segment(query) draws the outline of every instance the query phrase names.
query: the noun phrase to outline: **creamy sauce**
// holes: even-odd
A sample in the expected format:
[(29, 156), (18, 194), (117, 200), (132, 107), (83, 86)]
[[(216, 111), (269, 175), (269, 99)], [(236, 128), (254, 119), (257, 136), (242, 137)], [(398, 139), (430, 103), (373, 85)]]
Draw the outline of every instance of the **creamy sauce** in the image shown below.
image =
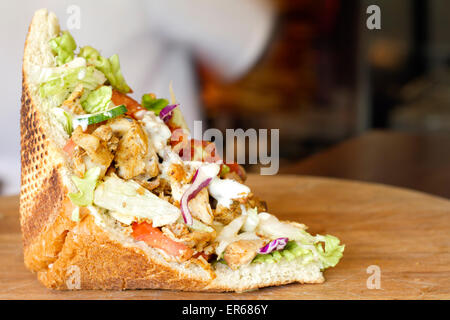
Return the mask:
[(156, 116), (152, 111), (146, 111), (143, 115), (141, 120), (139, 121), (146, 132), (149, 138), (149, 142), (154, 146), (156, 152), (160, 153), (167, 145), (167, 143), (171, 136), (171, 131), (160, 118)]
[(167, 174), (173, 164), (179, 164), (183, 166), (187, 172), (193, 173), (194, 172), (201, 167), (203, 168), (202, 172), (205, 176), (209, 177), (213, 177), (217, 175), (220, 169), (220, 165), (213, 163), (205, 163), (197, 161), (183, 161), (177, 153), (173, 152), (169, 145), (160, 150), (160, 154), (164, 161), (159, 165), (159, 168), (161, 173), (160, 177), (169, 181), (172, 191), (172, 196), (176, 201), (180, 201), (182, 196), (191, 185), (192, 184), (183, 184), (177, 181), (176, 181)]
[(195, 172), (195, 171), (203, 165), (204, 165), (204, 162), (198, 161), (184, 161), (184, 165), (185, 165), (190, 169)]
[(74, 131), (79, 125), (82, 128), (83, 132), (87, 131), (88, 125), (89, 125), (89, 121), (88, 118), (84, 117), (82, 118), (74, 118), (73, 121), (73, 127)]
[(178, 164), (185, 165), (179, 156), (179, 155), (172, 151), (172, 149), (168, 146), (163, 148), (162, 148), (159, 153), (162, 158), (163, 158), (163, 163), (159, 164), (159, 168), (161, 173), (161, 178), (163, 178), (167, 180), (169, 180), (169, 175), (168, 177), (167, 173), (169, 169), (172, 164)]
[[(203, 178), (213, 178), (217, 176), (220, 170), (220, 166), (214, 163), (202, 163), (204, 164), (199, 167), (199, 176), (201, 173), (202, 177)], [(200, 179), (203, 180), (205, 179)], [(201, 166), (201, 170), (200, 168)]]
[(216, 177), (211, 182), (208, 188), (210, 194), (213, 198), (217, 200), (218, 204), (223, 206), (229, 208), (233, 201), (233, 199), (246, 198), (250, 192), (250, 189), (246, 186), (235, 181), (231, 179), (220, 179)]

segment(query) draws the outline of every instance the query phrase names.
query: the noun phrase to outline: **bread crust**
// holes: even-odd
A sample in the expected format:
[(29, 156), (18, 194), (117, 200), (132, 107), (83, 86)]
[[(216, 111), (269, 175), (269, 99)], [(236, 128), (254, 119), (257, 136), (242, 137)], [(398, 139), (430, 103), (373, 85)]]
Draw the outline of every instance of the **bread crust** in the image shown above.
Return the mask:
[(174, 269), (151, 260), (143, 250), (136, 247), (125, 247), (120, 243), (111, 239), (100, 227), (95, 224), (94, 219), (91, 215), (86, 215), (73, 229), (67, 232), (62, 250), (58, 253), (58, 258), (49, 268), (38, 273), (38, 279), (48, 287), (58, 289), (110, 289), (114, 290), (159, 288), (164, 289), (193, 290), (197, 288), (202, 288), (210, 282), (190, 278)]
[[(39, 99), (30, 82), (29, 66), (30, 56), (34, 54), (33, 50), (41, 44), (31, 43), (30, 34), (37, 32), (52, 20), (57, 25), (56, 16), (42, 8), (33, 17), (25, 44), (23, 70), (20, 129), (21, 127), (21, 172), (20, 219), (23, 238), (24, 262), (28, 269), (37, 273), (38, 279), (47, 287), (57, 289), (111, 289), (115, 290), (132, 289), (172, 289), (190, 291), (233, 291), (238, 289), (237, 284), (220, 285), (214, 286), (213, 275), (205, 271), (195, 273), (181, 265), (177, 267), (164, 261), (152, 248), (146, 248), (138, 243), (124, 243), (114, 238), (97, 224), (93, 216), (85, 214), (79, 222), (71, 221), (71, 215), (74, 208), (67, 195), (73, 189), (66, 174), (71, 171), (65, 154), (52, 138), (51, 126), (39, 105)], [(246, 287), (245, 290), (255, 289), (260, 287), (295, 282), (290, 280), (282, 282), (266, 282)], [(43, 32), (59, 31), (59, 26), (48, 26)]]
[[(67, 196), (70, 188), (64, 181), (63, 167), (69, 170), (67, 160), (63, 152), (50, 137), (52, 133), (46, 132), (45, 128), (50, 128), (49, 124), (45, 123), (45, 118), (30, 85), (29, 67), (27, 63), (29, 55), (33, 54), (30, 48), (36, 44), (30, 44), (30, 33), (35, 32), (34, 28), (41, 28), (51, 14), (44, 10), (39, 10), (33, 17), (25, 44), (23, 71), (21, 109), (21, 175), (20, 218), (23, 240), (25, 266), (38, 274), (38, 278), (46, 287), (60, 289), (119, 289), (158, 288), (188, 290), (198, 290), (210, 282), (211, 278), (204, 275), (190, 276), (164, 263), (138, 247), (126, 247), (118, 241), (110, 239), (109, 235), (96, 225), (92, 216), (88, 216), (77, 224), (70, 219), (73, 207)], [(73, 270), (79, 270), (80, 278), (80, 285), (71, 286), (69, 281), (73, 280)]]

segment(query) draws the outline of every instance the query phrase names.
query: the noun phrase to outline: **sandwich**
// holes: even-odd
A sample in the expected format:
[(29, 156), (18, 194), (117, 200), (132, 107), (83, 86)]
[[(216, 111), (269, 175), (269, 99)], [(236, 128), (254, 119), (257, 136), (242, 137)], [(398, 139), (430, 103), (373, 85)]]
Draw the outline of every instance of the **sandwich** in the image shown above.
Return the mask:
[(182, 114), (182, 107), (171, 90), (171, 97), (161, 98), (152, 93), (144, 93), (140, 102), (130, 96), (131, 90), (121, 71), (118, 56), (105, 57), (96, 49), (90, 46), (79, 47), (68, 31), (61, 31), (56, 15), (42, 8), (35, 13), (28, 31), (24, 50), (21, 116), (21, 176), (20, 215), (25, 264), (46, 287), (57, 289), (169, 289), (189, 291), (243, 291), (290, 283), (323, 283), (323, 270), (335, 266), (343, 255), (344, 247), (336, 237), (329, 235), (310, 235), (303, 224), (280, 220), (268, 211), (266, 203), (253, 194), (245, 183), (246, 175), (244, 169), (236, 163), (225, 163), (218, 155), (212, 142), (192, 140)]

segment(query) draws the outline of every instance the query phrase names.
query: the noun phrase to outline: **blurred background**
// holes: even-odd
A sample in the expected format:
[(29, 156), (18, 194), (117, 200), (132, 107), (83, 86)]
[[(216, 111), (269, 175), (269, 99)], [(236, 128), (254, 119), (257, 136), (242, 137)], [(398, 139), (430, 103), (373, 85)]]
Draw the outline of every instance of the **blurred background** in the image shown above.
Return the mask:
[[(322, 0), (156, 1), (75, 1), (30, 1), (2, 2), (1, 7), (2, 74), (0, 87), (4, 98), (0, 120), (0, 194), (18, 194), (20, 181), (19, 118), (22, 52), (24, 39), (33, 11), (44, 6), (56, 12), (64, 30), (74, 22), (69, 19), (80, 8), (81, 27), (70, 30), (79, 45), (89, 44), (102, 50), (103, 55), (119, 54), (124, 75), (138, 97), (145, 92), (154, 92), (161, 96), (168, 96), (168, 82), (173, 79), (175, 92), (190, 123), (195, 119), (205, 119), (204, 130), (211, 126), (223, 131), (227, 128), (280, 128), (280, 172), (315, 174), (299, 168), (298, 163), (335, 145), (376, 129), (439, 137), (428, 152), (429, 145), (412, 153), (413, 157), (427, 158), (435, 157), (441, 160), (427, 165), (435, 167), (449, 162), (447, 150), (439, 141), (450, 136), (450, 39), (449, 26), (450, 2), (446, 0), (396, 0), (384, 1)], [(366, 25), (368, 6), (374, 4), (381, 8), (381, 30), (369, 30)], [(354, 151), (348, 151), (347, 159), (362, 157)], [(319, 175), (339, 176), (332, 172), (320, 171)], [(246, 167), (251, 172), (257, 172), (258, 165)], [(369, 166), (374, 167), (381, 164), (373, 159)]]

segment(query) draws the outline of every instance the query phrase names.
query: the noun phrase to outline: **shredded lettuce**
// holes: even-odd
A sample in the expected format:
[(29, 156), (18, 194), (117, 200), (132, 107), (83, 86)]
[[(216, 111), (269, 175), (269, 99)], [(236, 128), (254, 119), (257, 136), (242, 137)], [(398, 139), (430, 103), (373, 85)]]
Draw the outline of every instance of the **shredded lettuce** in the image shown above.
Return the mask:
[(296, 241), (289, 241), (285, 248), (282, 250), (274, 251), (268, 254), (258, 254), (251, 263), (272, 263), (277, 262), (284, 258), (289, 261), (290, 261), (298, 257), (303, 257), (302, 263), (305, 265), (313, 261), (314, 257), (312, 251), (304, 248), (299, 245)]
[[(315, 240), (318, 242), (312, 247), (309, 245), (303, 245), (296, 241), (289, 241), (285, 248), (282, 250), (275, 251), (269, 254), (258, 254), (251, 263), (274, 263), (279, 261), (283, 258), (290, 261), (298, 257), (302, 257), (302, 264), (305, 265), (319, 260), (321, 264), (321, 269), (323, 270), (327, 268), (336, 266), (343, 255), (345, 245), (340, 245), (339, 239), (330, 235), (324, 236), (318, 235), (316, 238), (321, 240)], [(325, 243), (325, 249), (323, 248), (322, 241)]]
[(274, 253), (263, 255), (257, 255), (253, 262), (274, 262), (278, 261), (282, 258), (291, 259), (302, 256), (302, 263), (308, 263), (314, 260), (320, 262), (322, 269), (335, 266), (343, 255), (345, 245), (340, 245), (340, 240), (334, 236), (328, 235), (324, 236), (320, 235), (313, 236), (304, 230), (292, 223), (288, 223), (280, 221), (274, 216), (267, 213), (258, 213), (259, 223), (256, 229), (257, 233), (261, 234), (271, 239), (282, 237), (287, 237), (291, 240), (283, 250), (272, 252)]
[(119, 59), (117, 54), (113, 55), (109, 59), (104, 57), (100, 55), (99, 51), (89, 46), (84, 46), (80, 51), (79, 56), (85, 58), (88, 63), (93, 65), (105, 75), (109, 82), (114, 88), (123, 93), (127, 93), (131, 91), (130, 87), (126, 83), (121, 71)]
[(257, 208), (246, 209), (242, 204), (241, 206), (242, 214), (247, 216), (247, 218), (242, 228), (243, 232), (254, 232), (259, 223), (259, 219), (258, 215)]
[(109, 86), (101, 86), (101, 87), (89, 93), (85, 99), (80, 102), (84, 110), (88, 113), (95, 113), (108, 110), (111, 102), (112, 94), (112, 88)]
[[(214, 232), (214, 229), (208, 225), (194, 218), (193, 219), (193, 224), (190, 226), (189, 227), (190, 229), (199, 231), (204, 232)], [(185, 224), (184, 223), (184, 219), (180, 216), (177, 221), (179, 223)]]
[(88, 170), (85, 174), (83, 178), (80, 178), (76, 176), (73, 176), (72, 179), (77, 188), (78, 188), (79, 192), (75, 193), (69, 193), (68, 195), (72, 202), (74, 204), (78, 206), (88, 206), (93, 203), (94, 195), (94, 190), (96, 186), (98, 178), (99, 178), (101, 170), (99, 167), (95, 167)]
[(233, 220), (222, 229), (215, 240), (218, 244), (215, 249), (215, 253), (216, 253), (219, 259), (226, 248), (229, 244), (236, 240), (236, 236), (237, 236), (239, 231), (245, 223), (246, 219), (246, 215), (241, 215)]
[(72, 121), (72, 115), (68, 112), (61, 108), (57, 107), (58, 108), (53, 108), (52, 111), (56, 120), (60, 123), (68, 135), (70, 136), (73, 130)]
[(77, 85), (82, 84), (85, 89), (89, 90), (93, 90), (106, 81), (105, 77), (102, 73), (91, 66), (86, 66), (83, 58), (76, 58), (71, 61), (67, 67), (47, 68), (42, 70), (39, 81), (40, 83), (40, 95), (44, 98), (58, 96), (61, 103), (75, 88)]
[(300, 241), (305, 244), (313, 244), (314, 237), (312, 236), (304, 230), (295, 225), (291, 223), (286, 223), (278, 220), (278, 218), (270, 214), (265, 212), (258, 213), (259, 223), (256, 229), (257, 233), (271, 239), (274, 239), (282, 237), (286, 237), (291, 240), (295, 240)]
[[(340, 245), (340, 241), (337, 237), (330, 235), (324, 236), (317, 236), (321, 241), (315, 244), (316, 248), (322, 262), (323, 269), (330, 267), (334, 267), (339, 261), (343, 255), (343, 252), (345, 248), (345, 245)], [(323, 246), (321, 242), (325, 242)]]
[(74, 51), (76, 48), (76, 43), (71, 35), (68, 31), (64, 31), (61, 36), (51, 39), (49, 42), (53, 52), (56, 56), (56, 61), (58, 66), (62, 65), (71, 61), (74, 57)]
[(158, 99), (155, 97), (149, 94), (144, 94), (142, 97), (141, 102), (142, 106), (146, 109), (152, 111), (157, 115), (159, 115), (160, 111), (164, 108), (170, 103), (167, 99)]
[[(258, 214), (256, 208), (248, 209), (241, 205), (242, 215), (231, 222), (223, 228), (216, 239), (218, 243), (215, 251), (218, 260), (223, 259), (223, 253), (228, 245), (234, 241), (259, 239), (258, 235), (271, 239), (286, 237), (290, 240), (282, 250), (277, 250), (267, 254), (257, 254), (251, 263), (274, 263), (284, 259), (289, 261), (299, 257), (301, 257), (300, 263), (304, 265), (314, 262), (319, 264), (322, 270), (336, 265), (343, 255), (345, 245), (341, 245), (339, 239), (330, 235), (318, 235), (314, 236), (305, 231), (299, 224), (288, 222), (280, 221), (273, 215), (263, 212)], [(240, 231), (245, 232), (238, 234)]]
[(130, 217), (133, 221), (139, 218), (147, 219), (151, 220), (154, 227), (158, 227), (175, 222), (181, 214), (180, 210), (176, 207), (168, 202), (160, 198), (141, 186), (133, 180), (124, 180), (114, 175), (108, 177), (96, 188), (94, 196), (94, 203), (99, 207), (107, 209), (118, 213), (124, 216)]

